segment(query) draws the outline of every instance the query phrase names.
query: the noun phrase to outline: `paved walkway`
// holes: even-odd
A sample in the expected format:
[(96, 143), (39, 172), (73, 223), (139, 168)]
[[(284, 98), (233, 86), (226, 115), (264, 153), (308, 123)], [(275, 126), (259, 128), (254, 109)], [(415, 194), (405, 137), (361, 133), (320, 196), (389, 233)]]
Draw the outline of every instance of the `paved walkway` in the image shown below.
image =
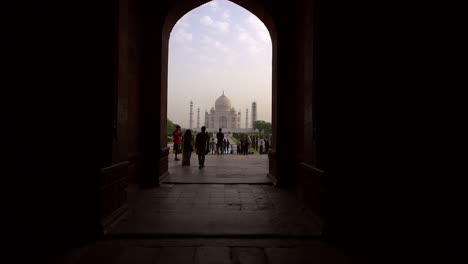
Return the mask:
[(252, 236), (259, 237), (263, 236), (314, 237), (320, 235), (318, 226), (314, 224), (314, 220), (301, 204), (296, 201), (292, 194), (269, 185), (232, 184), (228, 185), (218, 184), (199, 184), (168, 185), (164, 184), (159, 188), (135, 192), (135, 196), (131, 200), (129, 214), (110, 232), (109, 236), (116, 237), (136, 237), (177, 236)]
[(164, 179), (164, 183), (210, 183), (233, 184), (271, 184), (271, 180), (267, 177), (268, 169), (268, 159), (267, 155), (239, 155), (235, 154), (219, 155), (206, 155), (205, 162), (205, 168), (199, 169), (197, 155), (193, 153), (191, 159), (191, 166), (182, 166), (182, 155), (178, 155), (181, 161), (174, 161), (174, 154), (170, 152), (169, 159), (169, 176)]
[[(175, 162), (171, 154), (170, 169), (173, 184), (166, 183), (157, 188), (140, 190), (137, 186), (129, 185), (129, 212), (111, 230), (104, 239), (69, 252), (62, 258), (58, 258), (56, 263), (82, 264), (87, 263), (189, 263), (256, 263), (349, 263), (346, 254), (320, 241), (320, 231), (311, 214), (288, 191), (276, 188), (270, 184), (259, 184), (266, 176), (266, 156), (239, 156), (235, 155), (219, 156), (207, 156), (206, 168), (199, 170), (195, 161), (191, 167), (183, 167), (179, 165), (181, 161)], [(251, 184), (249, 178), (259, 178)], [(204, 182), (204, 184), (193, 184), (189, 182)], [(199, 180), (203, 177), (210, 180)]]
[(170, 264), (247, 264), (300, 264), (330, 264), (365, 263), (361, 261), (352, 261), (350, 253), (316, 240), (280, 239), (213, 239), (199, 238), (197, 239), (156, 239), (134, 240), (109, 240), (99, 241), (86, 247), (73, 250), (49, 263), (72, 264)]
[(293, 194), (273, 187), (266, 176), (267, 170), (267, 155), (210, 155), (206, 157), (205, 168), (199, 169), (195, 154), (192, 158), (192, 166), (181, 166), (181, 161), (174, 161), (174, 155), (170, 154), (169, 169), (170, 175), (160, 187), (146, 190), (139, 190), (134, 186), (129, 189), (130, 211), (120, 223), (112, 229), (108, 236), (117, 237), (149, 237), (170, 235), (175, 236), (282, 236), (309, 237), (315, 237), (321, 234), (311, 215), (305, 210), (305, 206), (297, 202)]

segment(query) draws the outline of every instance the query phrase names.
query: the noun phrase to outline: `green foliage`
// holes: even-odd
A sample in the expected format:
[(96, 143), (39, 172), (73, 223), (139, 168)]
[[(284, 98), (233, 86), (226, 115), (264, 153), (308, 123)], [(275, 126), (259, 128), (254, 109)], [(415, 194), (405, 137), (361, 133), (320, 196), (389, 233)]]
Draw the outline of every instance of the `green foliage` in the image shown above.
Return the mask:
[(254, 128), (259, 130), (262, 134), (271, 134), (272, 132), (272, 124), (268, 122), (266, 122), (262, 120), (258, 120), (254, 122)]
[(169, 136), (172, 132), (173, 131), (175, 130), (175, 125), (171, 120), (167, 119), (167, 133)]
[(168, 141), (171, 142), (172, 142), (172, 132), (175, 130), (176, 124), (174, 124), (171, 120), (167, 119), (167, 133)]

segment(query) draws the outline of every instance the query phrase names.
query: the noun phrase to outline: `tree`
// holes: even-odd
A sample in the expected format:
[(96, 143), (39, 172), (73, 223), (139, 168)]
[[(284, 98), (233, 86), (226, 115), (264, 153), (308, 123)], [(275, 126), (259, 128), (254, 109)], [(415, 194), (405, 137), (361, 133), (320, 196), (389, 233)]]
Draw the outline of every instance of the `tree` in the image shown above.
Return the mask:
[(175, 125), (171, 120), (167, 119), (167, 131), (168, 135), (172, 133), (172, 131), (176, 130), (175, 129)]
[(254, 122), (254, 129), (258, 129), (262, 134), (271, 134), (272, 132), (272, 124), (268, 122), (266, 122), (262, 120), (258, 120)]

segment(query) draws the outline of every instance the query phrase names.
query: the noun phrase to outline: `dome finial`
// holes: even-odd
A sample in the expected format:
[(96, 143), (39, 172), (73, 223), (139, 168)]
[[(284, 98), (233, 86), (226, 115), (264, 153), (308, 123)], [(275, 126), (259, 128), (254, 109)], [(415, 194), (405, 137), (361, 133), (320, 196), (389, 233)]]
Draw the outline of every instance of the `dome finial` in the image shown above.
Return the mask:
[(223, 94), (222, 94), (224, 97), (224, 91), (223, 89)]

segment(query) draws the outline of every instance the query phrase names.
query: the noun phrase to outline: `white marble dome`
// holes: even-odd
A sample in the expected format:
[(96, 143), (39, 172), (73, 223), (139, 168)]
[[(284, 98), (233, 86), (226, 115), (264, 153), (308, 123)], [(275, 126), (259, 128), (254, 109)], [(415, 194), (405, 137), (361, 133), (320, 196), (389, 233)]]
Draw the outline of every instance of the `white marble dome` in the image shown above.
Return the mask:
[(224, 91), (221, 96), (215, 101), (215, 107), (211, 107), (210, 112), (205, 112), (205, 125), (210, 132), (217, 132), (219, 128), (227, 129), (226, 132), (231, 131), (231, 132), (240, 130), (240, 112), (238, 116), (235, 108), (233, 107), (230, 99), (224, 95)]
[(230, 111), (231, 107), (231, 102), (229, 98), (224, 95), (224, 92), (223, 95), (218, 98), (215, 103), (215, 107), (217, 111)]

